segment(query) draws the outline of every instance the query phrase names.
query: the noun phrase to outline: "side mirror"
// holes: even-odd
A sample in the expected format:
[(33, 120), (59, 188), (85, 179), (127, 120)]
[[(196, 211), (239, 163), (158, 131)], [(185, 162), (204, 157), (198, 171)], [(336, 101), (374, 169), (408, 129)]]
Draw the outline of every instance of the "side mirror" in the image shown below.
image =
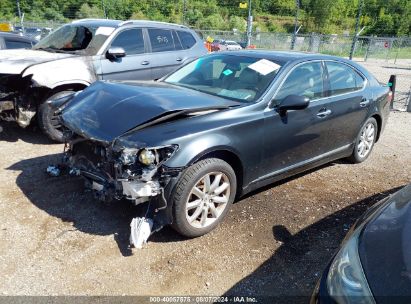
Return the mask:
[(110, 47), (106, 53), (106, 58), (110, 60), (113, 60), (127, 56), (125, 50), (121, 47), (111, 47), (111, 49)]
[(289, 110), (301, 110), (307, 108), (309, 104), (310, 100), (308, 97), (296, 95), (290, 95), (283, 99), (283, 100), (277, 107), (277, 109), (280, 114), (284, 114)]

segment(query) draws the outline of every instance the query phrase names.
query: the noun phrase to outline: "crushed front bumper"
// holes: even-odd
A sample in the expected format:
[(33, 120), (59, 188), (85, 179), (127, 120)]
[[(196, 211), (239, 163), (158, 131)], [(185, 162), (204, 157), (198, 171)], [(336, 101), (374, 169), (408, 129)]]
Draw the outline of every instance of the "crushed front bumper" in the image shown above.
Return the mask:
[(19, 75), (0, 74), (0, 120), (5, 121), (14, 121), (24, 128), (28, 126), (36, 113), (36, 102), (39, 96), (36, 95), (42, 91), (32, 92), (31, 79), (30, 77), (23, 78)]

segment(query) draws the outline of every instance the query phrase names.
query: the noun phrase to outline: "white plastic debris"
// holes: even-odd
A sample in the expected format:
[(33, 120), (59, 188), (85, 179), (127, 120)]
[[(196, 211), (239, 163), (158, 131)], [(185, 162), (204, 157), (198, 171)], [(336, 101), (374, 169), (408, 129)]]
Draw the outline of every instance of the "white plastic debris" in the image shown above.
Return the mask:
[(137, 248), (141, 249), (143, 245), (143, 244), (147, 243), (147, 241), (151, 233), (151, 230), (153, 225), (153, 221), (150, 219), (143, 217), (136, 217), (138, 218), (133, 218), (133, 219), (130, 225), (131, 229), (130, 240), (130, 244)]
[(55, 177), (59, 176), (61, 172), (59, 168), (55, 166), (51, 165), (47, 167), (46, 172), (51, 176)]

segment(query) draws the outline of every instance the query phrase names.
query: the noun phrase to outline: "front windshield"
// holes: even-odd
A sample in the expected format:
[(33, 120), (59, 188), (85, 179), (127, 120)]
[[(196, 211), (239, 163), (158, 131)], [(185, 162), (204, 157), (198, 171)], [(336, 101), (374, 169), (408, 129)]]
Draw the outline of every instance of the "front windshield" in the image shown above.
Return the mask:
[(36, 44), (32, 49), (41, 49), (49, 51), (72, 52), (84, 52), (91, 55), (95, 55), (99, 49), (114, 30), (114, 28), (98, 27), (86, 26), (79, 24), (68, 24), (61, 27), (47, 36)]
[(254, 102), (263, 94), (276, 75), (281, 66), (274, 62), (265, 59), (252, 57), (231, 55), (211, 55), (200, 58), (188, 64), (174, 73), (167, 77), (164, 81), (168, 83), (189, 88), (209, 94), (238, 101), (247, 102)]

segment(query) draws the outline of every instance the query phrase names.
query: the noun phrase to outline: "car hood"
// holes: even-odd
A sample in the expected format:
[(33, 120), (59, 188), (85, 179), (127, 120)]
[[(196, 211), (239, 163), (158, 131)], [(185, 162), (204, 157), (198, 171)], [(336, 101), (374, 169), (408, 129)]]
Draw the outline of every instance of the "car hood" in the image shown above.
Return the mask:
[(72, 54), (60, 53), (55, 53), (38, 50), (28, 49), (14, 49), (10, 50), (0, 50), (0, 74), (18, 74), (22, 73), (25, 69), (33, 65), (56, 60), (76, 56)]
[(359, 244), (359, 252), (362, 265), (369, 285), (378, 303), (389, 303), (393, 299), (389, 296), (395, 296), (410, 295), (411, 289), (411, 184), (402, 189), (387, 200), (384, 204), (368, 217), (369, 221), (362, 232)]
[(101, 142), (108, 143), (129, 131), (168, 121), (182, 115), (214, 109), (223, 109), (241, 104), (241, 103), (206, 94), (189, 89), (161, 82), (129, 82), (117, 83), (98, 81), (73, 98), (63, 112), (61, 116), (62, 123), (74, 132), (84, 137)]

